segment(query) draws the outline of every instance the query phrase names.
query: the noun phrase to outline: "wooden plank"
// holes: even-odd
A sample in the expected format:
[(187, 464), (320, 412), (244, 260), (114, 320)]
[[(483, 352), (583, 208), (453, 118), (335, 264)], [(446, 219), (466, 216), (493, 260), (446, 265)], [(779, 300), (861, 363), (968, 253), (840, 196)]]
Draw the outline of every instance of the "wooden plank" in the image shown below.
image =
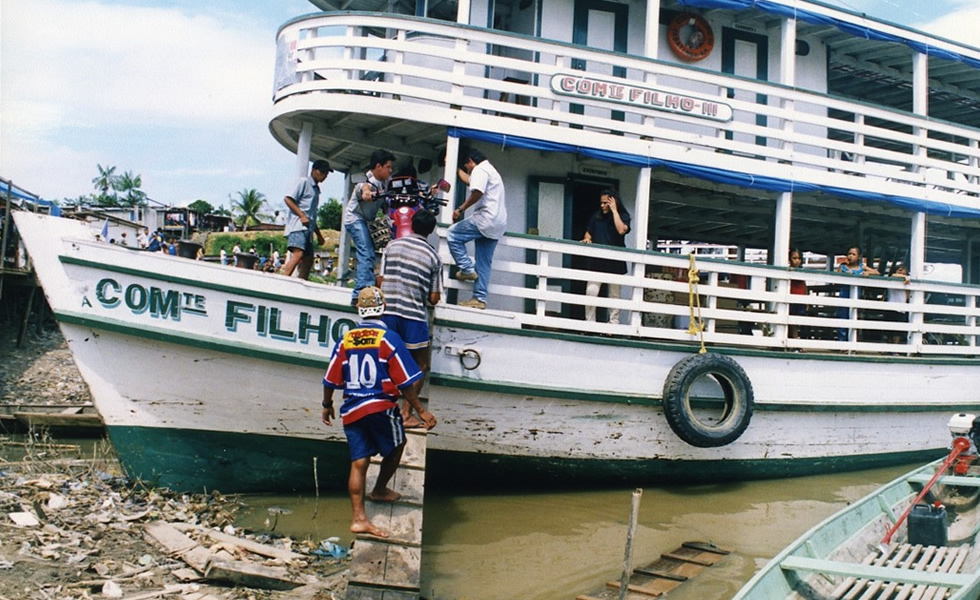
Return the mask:
[(29, 412), (16, 412), (13, 416), (20, 423), (25, 426), (44, 427), (70, 427), (99, 428), (104, 426), (101, 416), (97, 414), (71, 414), (51, 413)]
[(272, 567), (258, 564), (248, 561), (229, 560), (231, 561), (212, 560), (204, 576), (212, 580), (225, 581), (251, 588), (283, 591), (295, 589), (310, 582), (292, 575), (287, 567)]
[(378, 586), (385, 586), (408, 589), (419, 589), (419, 567), (421, 556), (421, 548), (388, 543), (358, 538), (354, 544), (358, 559), (350, 564), (350, 581)]
[[(424, 487), (427, 432), (423, 430), (408, 430), (406, 434), (406, 447), (399, 466), (389, 485), (391, 489), (403, 496), (397, 501), (388, 503), (365, 501), (368, 518), (377, 526), (388, 532), (389, 537), (383, 538), (361, 534), (356, 536), (350, 565), (347, 598), (361, 600), (403, 600), (419, 598)], [(380, 467), (380, 458), (372, 458), (368, 471), (368, 481), (376, 480)]]
[(202, 574), (206, 572), (211, 556), (210, 552), (201, 546), (197, 542), (180, 532), (169, 523), (162, 521), (154, 521), (144, 525), (144, 531), (167, 550), (168, 554), (179, 557), (190, 566)]
[(690, 578), (688, 577), (674, 573), (649, 569), (643, 568), (634, 568), (634, 573), (651, 577), (668, 579), (681, 582), (686, 581)]
[(929, 572), (870, 565), (866, 565), (793, 556), (789, 556), (784, 559), (780, 565), (783, 570), (793, 570), (847, 576), (854, 576), (864, 579), (879, 579), (887, 581), (896, 581), (904, 583), (941, 585), (958, 588), (968, 584), (973, 580), (973, 576), (957, 574)]
[(727, 555), (731, 553), (730, 550), (721, 548), (709, 542), (704, 542), (691, 541), (682, 543), (682, 548), (690, 549), (702, 552), (707, 552), (722, 555)]
[(709, 552), (702, 552), (681, 547), (671, 552), (663, 553), (662, 557), (695, 564), (703, 566), (711, 566), (723, 558), (723, 556)]
[(215, 530), (188, 523), (171, 523), (174, 528), (182, 532), (194, 531), (202, 533), (214, 541), (232, 545), (257, 555), (284, 560), (306, 560), (308, 556), (242, 538), (234, 536)]

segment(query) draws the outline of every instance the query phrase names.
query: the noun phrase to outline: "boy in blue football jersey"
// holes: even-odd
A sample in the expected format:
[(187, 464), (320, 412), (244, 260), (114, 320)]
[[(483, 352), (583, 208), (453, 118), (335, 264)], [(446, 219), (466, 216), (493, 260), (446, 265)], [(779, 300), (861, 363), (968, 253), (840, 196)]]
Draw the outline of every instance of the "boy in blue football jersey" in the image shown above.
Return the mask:
[(322, 421), (329, 426), (334, 418), (333, 393), (335, 389), (344, 389), (340, 415), (351, 454), (351, 468), (348, 485), (352, 508), (352, 532), (387, 537), (387, 533), (371, 523), (365, 511), (366, 476), (371, 456), (379, 454), (383, 457), (377, 481), (370, 495), (371, 500), (381, 502), (394, 502), (401, 496), (387, 487), (398, 466), (406, 442), (402, 416), (397, 402), (400, 391), (419, 415), (428, 430), (436, 425), (436, 418), (421, 405), (413, 382), (421, 379), (422, 373), (398, 335), (388, 330), (380, 318), (385, 308), (384, 297), (380, 289), (368, 286), (360, 292), (356, 304), (363, 323), (347, 332), (342, 340), (336, 344), (323, 380)]

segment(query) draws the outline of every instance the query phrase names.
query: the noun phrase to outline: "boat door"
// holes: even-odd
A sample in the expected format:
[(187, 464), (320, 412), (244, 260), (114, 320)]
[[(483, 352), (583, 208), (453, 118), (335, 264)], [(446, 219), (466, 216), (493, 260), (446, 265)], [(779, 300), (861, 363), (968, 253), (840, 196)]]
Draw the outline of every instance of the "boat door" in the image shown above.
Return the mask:
[[(583, 239), (589, 218), (599, 207), (599, 195), (604, 188), (618, 188), (618, 181), (611, 179), (582, 178), (573, 174), (565, 178), (530, 177), (528, 183), (527, 222), (527, 233), (555, 239), (578, 240)], [(546, 313), (567, 318), (584, 319), (584, 308), (580, 305), (567, 305), (555, 302), (547, 302), (545, 308)], [(557, 280), (553, 283), (549, 281), (548, 289), (567, 293), (584, 294), (586, 285), (580, 281)], [(584, 258), (576, 256), (549, 256), (549, 265), (558, 267), (584, 269)], [(528, 250), (525, 259), (530, 263), (537, 263), (537, 252)], [(536, 310), (536, 302), (528, 299), (525, 303), (525, 311), (532, 313)], [(537, 286), (537, 278), (528, 276), (525, 285)]]
[[(576, 0), (574, 8), (573, 25), (573, 43), (587, 46), (591, 48), (625, 53), (627, 49), (627, 38), (629, 5), (597, 0)], [(597, 63), (587, 64), (584, 60), (574, 59), (571, 65), (573, 69), (587, 71), (590, 75), (599, 76), (626, 77), (626, 68)], [(588, 108), (582, 105), (572, 104), (569, 111), (576, 114), (599, 115), (605, 117), (610, 114), (608, 109)], [(612, 110), (611, 119), (624, 120), (626, 114), (622, 111)]]
[[(722, 32), (722, 72), (755, 79), (768, 82), (768, 38), (762, 35), (733, 28), (725, 27)], [(763, 94), (754, 94), (729, 88), (728, 98), (743, 100), (749, 103), (763, 105), (767, 104), (767, 96)], [(749, 144), (766, 145), (767, 141), (765, 137), (745, 134), (734, 134), (729, 131), (724, 134), (727, 139), (739, 141)], [(759, 126), (766, 127), (767, 117), (759, 113), (747, 114), (743, 111), (735, 111), (734, 119), (743, 122), (754, 122)]]

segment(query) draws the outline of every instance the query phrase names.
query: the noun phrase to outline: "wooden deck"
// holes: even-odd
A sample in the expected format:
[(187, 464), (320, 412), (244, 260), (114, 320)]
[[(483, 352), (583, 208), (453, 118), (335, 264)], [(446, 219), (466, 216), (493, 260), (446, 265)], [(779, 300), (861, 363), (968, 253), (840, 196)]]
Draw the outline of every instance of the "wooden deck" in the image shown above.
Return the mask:
[[(421, 429), (408, 429), (406, 446), (401, 462), (390, 487), (403, 496), (397, 503), (383, 503), (367, 502), (367, 514), (375, 524), (389, 532), (390, 537), (385, 539), (367, 535), (358, 535), (353, 546), (350, 574), (346, 596), (347, 600), (415, 600), (419, 599), (426, 446), (427, 432)], [(380, 459), (375, 457), (368, 471), (368, 489), (372, 486), (378, 474)]]
[[(665, 553), (657, 560), (643, 567), (634, 569), (630, 578), (626, 598), (630, 600), (646, 600), (661, 596), (681, 585), (723, 559), (730, 551), (706, 542), (692, 542), (684, 542), (680, 547)], [(605, 584), (605, 588), (596, 592), (577, 596), (575, 600), (612, 600), (620, 598), (620, 581), (610, 581)]]

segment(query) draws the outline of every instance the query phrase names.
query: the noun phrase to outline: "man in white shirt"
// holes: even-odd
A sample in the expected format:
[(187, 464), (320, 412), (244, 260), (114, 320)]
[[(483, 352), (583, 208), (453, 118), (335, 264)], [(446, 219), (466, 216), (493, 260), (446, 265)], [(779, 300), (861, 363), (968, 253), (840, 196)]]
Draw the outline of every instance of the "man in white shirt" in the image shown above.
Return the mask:
[[(458, 305), (485, 310), (492, 267), (493, 256), (498, 240), (505, 233), (507, 217), (504, 185), (498, 172), (478, 149), (470, 149), (466, 155), (463, 166), (468, 175), (469, 193), (465, 201), (453, 213), (453, 224), (448, 231), (448, 247), (459, 269), (457, 280), (474, 282), (473, 298)], [(468, 256), (465, 245), (469, 241), (474, 241), (475, 261)], [(474, 209), (468, 218), (463, 218), (465, 211), (471, 207)]]

